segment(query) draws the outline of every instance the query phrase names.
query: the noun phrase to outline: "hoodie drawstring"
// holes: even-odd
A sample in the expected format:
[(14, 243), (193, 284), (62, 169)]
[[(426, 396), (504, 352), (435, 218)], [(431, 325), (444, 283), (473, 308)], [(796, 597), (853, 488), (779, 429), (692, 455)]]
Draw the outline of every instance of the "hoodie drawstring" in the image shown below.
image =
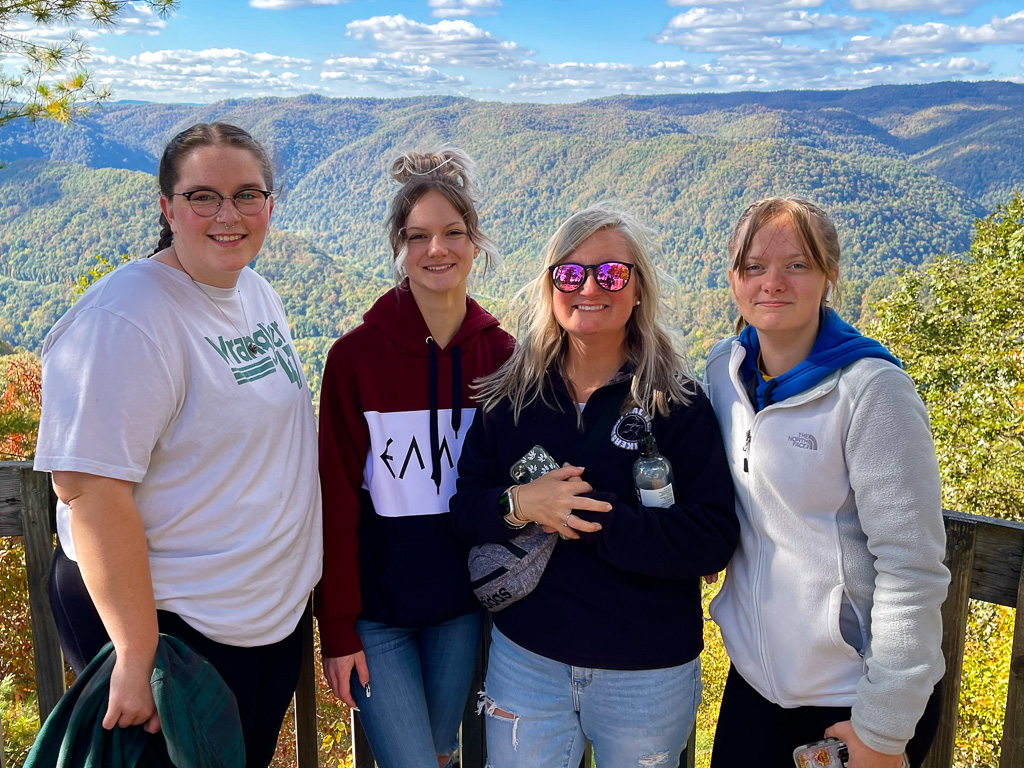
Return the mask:
[[(442, 477), (440, 444), (438, 428), (438, 347), (432, 336), (426, 339), (429, 350), (429, 415), (431, 466), (431, 477), (439, 496)], [(451, 361), (452, 371), (451, 424), (457, 438), (461, 426), (462, 416), (461, 351), (459, 345), (452, 348)]]

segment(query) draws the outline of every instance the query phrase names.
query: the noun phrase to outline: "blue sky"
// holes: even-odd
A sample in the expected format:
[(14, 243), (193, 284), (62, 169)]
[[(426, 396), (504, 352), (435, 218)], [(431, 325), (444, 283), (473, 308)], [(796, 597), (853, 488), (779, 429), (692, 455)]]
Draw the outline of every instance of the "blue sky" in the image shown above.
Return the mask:
[[(176, 13), (162, 20), (141, 3), (127, 8), (115, 35), (83, 25), (80, 32), (92, 48), (91, 71), (114, 89), (114, 99), (204, 103), (225, 99), (317, 93), (327, 96), (394, 97), (442, 93), (498, 101), (569, 102), (621, 93), (638, 94), (751, 90), (858, 88), (877, 84), (994, 79), (1024, 82), (1024, 8), (1017, 0), (556, 0), (182, 0)], [(46, 39), (67, 30), (38, 30), (17, 21), (5, 30)]]

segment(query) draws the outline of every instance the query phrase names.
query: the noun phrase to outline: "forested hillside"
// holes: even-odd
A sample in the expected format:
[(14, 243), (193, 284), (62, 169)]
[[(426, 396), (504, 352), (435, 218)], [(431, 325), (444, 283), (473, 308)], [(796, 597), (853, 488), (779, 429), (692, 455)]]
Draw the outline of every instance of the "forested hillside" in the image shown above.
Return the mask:
[(665, 268), (677, 281), (673, 315), (698, 355), (731, 323), (724, 278), (724, 245), (733, 222), (746, 204), (768, 194), (797, 194), (813, 198), (835, 215), (844, 243), (847, 317), (859, 319), (863, 297), (877, 295), (900, 266), (967, 250), (974, 221), (1024, 183), (1024, 85), (991, 83), (880, 87), (856, 91), (753, 93), (613, 98), (568, 105), (507, 104), (434, 97), (392, 100), (301, 98), (222, 102), (208, 106), (112, 105), (68, 128), (16, 121), (0, 133), (0, 259), (0, 338), (32, 350), (69, 299), (71, 283), (101, 255), (115, 261), (121, 253), (147, 254), (157, 237), (154, 171), (162, 145), (172, 133), (198, 120), (225, 119), (249, 128), (273, 150), (283, 191), (274, 214), (275, 231), (257, 265), (282, 294), (299, 343), (317, 357), (332, 338), (351, 325), (391, 277), (382, 226), (388, 194), (387, 162), (398, 150), (449, 143), (464, 147), (479, 163), (482, 223), (507, 256), (507, 267), (470, 286), (488, 306), (503, 314), (516, 290), (533, 275), (543, 242), (565, 215), (599, 199), (616, 198), (647, 220), (663, 238)]

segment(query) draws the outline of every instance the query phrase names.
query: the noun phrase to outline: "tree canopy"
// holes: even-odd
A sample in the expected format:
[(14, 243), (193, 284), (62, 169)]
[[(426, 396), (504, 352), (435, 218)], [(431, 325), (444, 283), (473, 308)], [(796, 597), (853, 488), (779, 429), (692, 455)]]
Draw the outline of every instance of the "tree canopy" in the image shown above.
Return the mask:
[[(20, 25), (28, 23), (37, 28), (82, 19), (101, 27), (113, 28), (129, 0), (0, 0), (0, 126), (17, 118), (50, 118), (67, 123), (89, 106), (107, 99), (111, 93), (108, 88), (97, 82), (82, 64), (88, 53), (88, 47), (77, 33), (71, 31), (62, 39), (54, 43), (38, 42), (32, 34), (21, 29)], [(180, 0), (141, 0), (162, 15), (170, 14)], [(8, 57), (16, 57), (21, 63), (16, 74), (7, 73), (1, 65)]]
[(1024, 521), (1024, 197), (1018, 192), (1008, 204), (999, 206), (993, 214), (976, 222), (976, 236), (966, 257), (943, 256), (926, 269), (904, 272), (895, 291), (879, 303), (874, 333), (899, 357), (914, 380), (929, 410), (943, 481), (944, 504), (952, 509)]

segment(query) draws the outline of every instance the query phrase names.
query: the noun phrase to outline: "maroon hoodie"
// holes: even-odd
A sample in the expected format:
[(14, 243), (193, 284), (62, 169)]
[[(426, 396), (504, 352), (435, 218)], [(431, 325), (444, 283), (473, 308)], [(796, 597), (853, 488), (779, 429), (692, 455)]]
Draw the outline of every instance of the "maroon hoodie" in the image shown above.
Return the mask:
[(320, 477), (323, 495), (324, 545), (323, 575), (313, 597), (324, 656), (350, 655), (363, 648), (353, 626), (357, 617), (401, 627), (421, 627), (440, 623), (480, 608), (470, 589), (467, 565), (468, 547), (453, 535), (447, 504), (455, 489), (456, 468), (463, 440), (476, 411), (469, 386), (477, 378), (495, 371), (511, 354), (515, 340), (498, 327), (498, 321), (467, 296), (467, 314), (460, 329), (444, 349), (436, 346), (406, 282), (382, 296), (364, 316), (364, 323), (341, 337), (329, 351), (323, 374), (320, 405)]

